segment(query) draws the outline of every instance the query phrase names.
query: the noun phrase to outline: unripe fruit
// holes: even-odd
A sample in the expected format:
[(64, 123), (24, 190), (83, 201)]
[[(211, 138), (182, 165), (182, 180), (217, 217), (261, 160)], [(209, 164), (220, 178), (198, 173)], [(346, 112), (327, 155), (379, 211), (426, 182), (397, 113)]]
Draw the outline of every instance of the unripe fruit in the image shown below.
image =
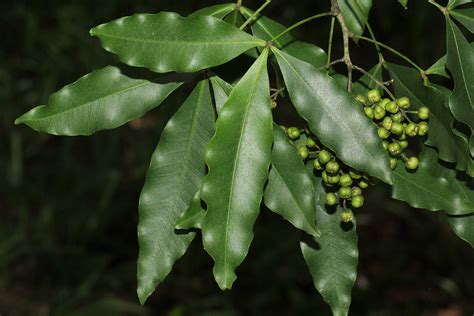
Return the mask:
[(349, 171), (349, 174), (352, 179), (359, 179), (363, 176), (356, 170), (351, 168)]
[(314, 162), (313, 163), (314, 169), (319, 171), (323, 169), (323, 167), (319, 161), (320, 160), (316, 159), (312, 161)]
[(329, 183), (328, 181), (328, 177), (326, 171), (323, 171), (321, 175), (323, 180), (324, 181), (322, 182)]
[(396, 167), (398, 163), (398, 159), (394, 158), (390, 158), (390, 166), (393, 171)]
[(347, 199), (351, 197), (352, 195), (352, 189), (349, 187), (341, 187), (339, 190), (339, 196), (344, 199)]
[(397, 104), (400, 108), (404, 109), (408, 109), (410, 107), (411, 103), (410, 104), (410, 99), (406, 97), (402, 97), (397, 100)]
[(290, 127), (287, 129), (288, 137), (293, 140), (299, 138), (300, 134), (300, 132), (298, 128), (294, 127)]
[(377, 130), (378, 136), (382, 139), (386, 139), (388, 138), (390, 134), (389, 131), (382, 127), (381, 127)]
[(329, 152), (325, 150), (321, 150), (319, 153), (318, 158), (321, 164), (324, 165), (330, 161), (332, 157), (330, 153)]
[(386, 108), (386, 106), (389, 102), (390, 104), (390, 99), (386, 98), (385, 98), (381, 100), (378, 105), (384, 108), (385, 110)]
[(374, 115), (373, 110), (371, 107), (364, 107), (364, 111), (365, 113), (369, 118), (373, 119)]
[(356, 186), (355, 186), (351, 188), (352, 192), (352, 196), (354, 196), (361, 195), (362, 193), (362, 189), (360, 187)]
[(304, 160), (304, 159), (308, 158), (309, 154), (308, 148), (306, 146), (302, 146), (298, 148), (298, 153), (300, 157)]
[(364, 189), (368, 187), (369, 185), (369, 183), (367, 181), (363, 180), (361, 181), (360, 181), (358, 185), (359, 185), (360, 188)]
[(408, 136), (413, 137), (417, 135), (419, 128), (415, 123), (411, 122), (405, 128), (405, 134)]
[(410, 170), (413, 170), (417, 169), (419, 162), (418, 158), (414, 157), (410, 157), (405, 163), (406, 168)]
[(379, 102), (381, 99), (381, 94), (379, 90), (375, 89), (371, 90), (367, 93), (367, 97), (370, 103), (371, 102), (373, 104)]
[(352, 197), (351, 203), (354, 208), (359, 208), (363, 206), (364, 202), (364, 197), (361, 195), (357, 195)]
[(326, 171), (329, 173), (334, 174), (338, 172), (340, 167), (338, 162), (334, 160), (330, 161), (326, 164)]
[(340, 176), (338, 175), (332, 176), (328, 175), (328, 183), (331, 184), (338, 184), (340, 181)]
[(393, 122), (392, 118), (387, 116), (383, 119), (382, 124), (385, 129), (390, 130)]
[(393, 156), (398, 156), (402, 151), (401, 146), (397, 143), (391, 143), (390, 145), (389, 143), (388, 149), (389, 153)]
[(390, 130), (393, 134), (397, 135), (401, 135), (402, 134), (404, 129), (402, 124), (398, 122), (393, 122)]
[(427, 120), (429, 117), (430, 112), (429, 108), (423, 106), (419, 108), (418, 113), (418, 117), (422, 120)]
[(375, 105), (373, 112), (374, 114), (374, 118), (378, 120), (382, 119), (385, 116), (386, 112), (381, 106), (377, 105), (376, 107)]
[(426, 135), (429, 129), (429, 127), (427, 123), (425, 122), (420, 122), (418, 125), (418, 134), (419, 136), (423, 136)]
[(392, 120), (395, 122), (400, 122), (398, 123), (402, 122), (403, 118), (402, 114), (399, 112), (394, 113), (396, 114), (391, 115)]
[(314, 148), (316, 147), (316, 143), (314, 139), (310, 137), (308, 137), (306, 141), (306, 146), (309, 148)]
[(348, 209), (346, 209), (340, 213), (340, 217), (342, 222), (348, 223), (352, 221), (354, 217), (352, 210)]
[(344, 174), (340, 176), (339, 184), (344, 187), (348, 187), (352, 185), (353, 181), (350, 175), (348, 174)]
[(408, 147), (408, 141), (404, 140), (402, 140), (398, 142), (400, 145), (402, 149), (404, 149)]
[(355, 99), (359, 102), (364, 105), (366, 105), (367, 100), (366, 99), (364, 96), (359, 94), (360, 95), (356, 95)]
[(385, 141), (383, 141), (382, 144), (384, 148), (384, 150), (388, 150), (389, 142)]
[(326, 205), (332, 206), (337, 204), (337, 196), (333, 193), (327, 193), (326, 196), (325, 201)]
[(395, 101), (390, 101), (386, 106), (386, 111), (387, 111), (394, 114), (398, 112), (398, 107)]

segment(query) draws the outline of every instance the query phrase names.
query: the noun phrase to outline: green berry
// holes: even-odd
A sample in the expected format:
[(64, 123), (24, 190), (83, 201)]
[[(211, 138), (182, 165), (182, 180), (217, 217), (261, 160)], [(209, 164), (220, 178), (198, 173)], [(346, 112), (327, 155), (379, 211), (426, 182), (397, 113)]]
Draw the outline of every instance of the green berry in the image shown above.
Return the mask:
[(350, 209), (346, 209), (340, 213), (340, 217), (342, 222), (348, 223), (352, 221), (354, 217), (354, 213)]
[(328, 183), (331, 184), (338, 184), (340, 181), (340, 176), (338, 175), (332, 176), (328, 175)]
[(352, 197), (351, 203), (354, 208), (359, 208), (363, 206), (364, 202), (364, 197), (361, 195), (357, 195)]
[(381, 127), (377, 130), (378, 136), (382, 139), (386, 139), (390, 136), (390, 132), (384, 128), (382, 127)]
[(326, 171), (329, 173), (334, 174), (338, 172), (340, 168), (339, 163), (337, 161), (333, 160), (331, 161), (329, 161), (326, 165)]
[(328, 184), (329, 183), (328, 180), (328, 176), (326, 172), (327, 171), (323, 171), (321, 175), (324, 183)]
[(340, 176), (339, 184), (344, 187), (347, 187), (352, 185), (353, 181), (350, 175), (348, 174), (344, 174)]
[(353, 197), (359, 195), (363, 194), (362, 193), (362, 189), (360, 187), (356, 186), (355, 186), (351, 188), (352, 192), (352, 195)]
[(396, 167), (398, 163), (398, 159), (394, 158), (390, 158), (390, 166), (393, 171)]
[(371, 107), (364, 107), (364, 111), (369, 118), (373, 119), (374, 115), (373, 110)]
[(402, 151), (402, 150), (401, 146), (397, 143), (390, 143), (388, 147), (388, 152), (393, 156), (398, 156)]
[(418, 168), (419, 162), (418, 158), (414, 157), (410, 157), (405, 163), (406, 168), (410, 170), (414, 170)]
[(398, 142), (400, 145), (402, 149), (403, 149), (407, 148), (409, 144), (408, 145), (408, 141), (404, 140), (402, 140)]
[(314, 139), (310, 137), (308, 137), (306, 141), (306, 146), (309, 148), (315, 148), (317, 144), (316, 143)]
[(366, 99), (364, 96), (359, 94), (360, 95), (356, 95), (355, 99), (359, 102), (364, 105), (366, 105), (367, 100)]
[(393, 123), (390, 130), (393, 134), (397, 135), (401, 135), (402, 134), (404, 129), (402, 124), (398, 122), (393, 122)]
[(381, 106), (377, 105), (378, 106), (375, 106), (373, 110), (374, 118), (378, 120), (382, 119), (385, 116), (386, 112)]
[(352, 189), (349, 187), (341, 187), (339, 190), (339, 196), (344, 199), (347, 199), (351, 197), (352, 195)]
[(360, 188), (364, 189), (368, 187), (369, 185), (369, 183), (367, 181), (363, 180), (361, 181), (360, 181), (358, 185), (359, 185)]
[(392, 118), (387, 116), (383, 119), (382, 124), (385, 129), (390, 130), (393, 122)]
[(418, 134), (419, 136), (423, 136), (426, 135), (429, 129), (429, 127), (427, 123), (425, 122), (420, 122), (418, 125)]
[(387, 104), (386, 105), (386, 111), (387, 111), (394, 114), (398, 112), (398, 107), (396, 102), (395, 101), (391, 101)]
[(397, 104), (400, 108), (404, 109), (408, 109), (411, 106), (410, 99), (406, 97), (402, 97), (397, 100)]
[(391, 117), (394, 122), (398, 122), (401, 123), (403, 121), (403, 117), (401, 113), (402, 112), (397, 112), (393, 114), (392, 113)]
[(389, 102), (390, 104), (390, 99), (386, 98), (382, 99), (379, 103), (379, 105), (385, 109), (386, 109), (386, 106)]
[(313, 165), (314, 169), (319, 171), (323, 169), (323, 167), (318, 159), (314, 159), (316, 160), (313, 160)]
[(405, 134), (408, 136), (413, 137), (417, 135), (419, 128), (415, 123), (411, 122), (405, 127)]
[(337, 196), (333, 193), (328, 193), (326, 194), (325, 203), (330, 206), (336, 205), (338, 201), (337, 200)]
[(422, 120), (427, 120), (429, 117), (430, 112), (429, 108), (423, 106), (419, 108), (418, 113), (418, 117)]
[(356, 170), (351, 168), (349, 171), (349, 174), (352, 179), (359, 179), (363, 176)]
[(389, 142), (385, 141), (383, 141), (382, 144), (385, 150), (388, 150)]
[(330, 153), (329, 152), (325, 150), (321, 150), (319, 153), (318, 158), (321, 164), (324, 165), (330, 161), (332, 157)]
[(287, 130), (288, 137), (291, 139), (296, 139), (300, 137), (300, 132), (298, 128), (294, 127), (289, 127)]
[(304, 160), (304, 159), (308, 158), (309, 154), (308, 148), (306, 146), (302, 146), (298, 148), (298, 153), (300, 157)]
[(379, 90), (375, 89), (371, 90), (367, 93), (367, 97), (370, 103), (371, 102), (373, 104), (379, 102), (381, 99), (381, 94)]

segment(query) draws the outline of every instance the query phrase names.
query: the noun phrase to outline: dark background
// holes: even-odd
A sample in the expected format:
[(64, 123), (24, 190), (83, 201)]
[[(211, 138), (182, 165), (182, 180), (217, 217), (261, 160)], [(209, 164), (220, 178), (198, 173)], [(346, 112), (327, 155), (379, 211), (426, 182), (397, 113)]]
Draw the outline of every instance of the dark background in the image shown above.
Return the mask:
[[(279, 217), (263, 209), (255, 230), (255, 239), (248, 258), (238, 270), (238, 279), (232, 291), (220, 292), (212, 277), (212, 261), (204, 252), (197, 237), (187, 254), (176, 264), (174, 270), (142, 309), (137, 303), (135, 273), (138, 249), (136, 234), (138, 196), (143, 184), (148, 161), (166, 121), (185, 97), (185, 93), (175, 94), (158, 109), (151, 112), (145, 118), (111, 131), (100, 132), (91, 137), (56, 137), (37, 133), (24, 126), (13, 126), (14, 119), (34, 106), (46, 103), (48, 95), (92, 70), (119, 62), (115, 57), (102, 50), (97, 40), (89, 36), (88, 31), (93, 26), (135, 12), (175, 11), (184, 15), (218, 1), (124, 1), (23, 0), (1, 2), (0, 99), (0, 315), (329, 315), (330, 311), (314, 288), (299, 251), (299, 233)], [(358, 214), (360, 255), (359, 276), (353, 291), (352, 315), (471, 315), (474, 311), (474, 251), (450, 231), (441, 214), (409, 208), (406, 204), (390, 200), (388, 187), (380, 186), (371, 190), (366, 207)], [(426, 69), (445, 52), (444, 20), (438, 10), (424, 1), (410, 1), (407, 12), (394, 0), (374, 1), (371, 23), (379, 39), (405, 53)], [(328, 11), (329, 1), (292, 1), (274, 0), (264, 13), (288, 25), (314, 13)], [(326, 49), (329, 23), (327, 18), (306, 25), (293, 32), (298, 38), (315, 43)], [(353, 44), (352, 55), (357, 64), (369, 68), (377, 61), (372, 45), (361, 43), (358, 51)], [(238, 75), (242, 68), (235, 61), (226, 72), (227, 78)], [(334, 58), (341, 55), (340, 34), (336, 31)], [(243, 4), (255, 9), (261, 2), (245, 0)], [(389, 61), (402, 62), (386, 52)], [(240, 62), (249, 63), (248, 57), (242, 57)]]

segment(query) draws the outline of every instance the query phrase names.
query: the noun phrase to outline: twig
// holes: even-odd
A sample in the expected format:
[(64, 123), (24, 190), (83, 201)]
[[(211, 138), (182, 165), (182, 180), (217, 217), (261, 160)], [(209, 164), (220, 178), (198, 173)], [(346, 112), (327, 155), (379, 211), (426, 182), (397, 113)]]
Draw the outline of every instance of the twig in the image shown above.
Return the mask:
[(386, 87), (387, 83), (386, 82), (382, 82), (376, 79), (374, 76), (364, 69), (358, 66), (354, 65), (352, 65), (353, 69), (354, 69), (360, 72), (365, 75), (376, 84), (386, 91), (385, 92), (393, 99), (391, 100), (396, 100), (395, 96), (392, 94), (390, 90)]
[(349, 43), (350, 33), (346, 25), (336, 0), (331, 0), (331, 11), (338, 21), (341, 27), (343, 35), (343, 39), (344, 53), (343, 60), (347, 67), (348, 76), (347, 89), (350, 93), (352, 90), (352, 73), (353, 67), (352, 62), (350, 56), (350, 52)]

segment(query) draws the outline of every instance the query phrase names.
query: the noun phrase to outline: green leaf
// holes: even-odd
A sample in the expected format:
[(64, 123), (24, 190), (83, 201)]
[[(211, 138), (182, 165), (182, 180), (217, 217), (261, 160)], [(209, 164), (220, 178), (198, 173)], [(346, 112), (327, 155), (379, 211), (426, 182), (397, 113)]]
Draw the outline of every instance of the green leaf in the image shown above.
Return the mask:
[[(427, 74), (434, 74), (442, 76), (448, 78), (450, 78), (446, 71), (446, 60), (447, 56), (445, 55), (442, 57), (436, 62), (428, 69), (424, 72)], [(471, 45), (471, 46), (474, 50), (474, 42), (473, 42), (469, 44)]]
[(433, 211), (437, 211), (442, 210), (451, 215), (462, 215), (474, 212), (474, 191), (471, 187), (473, 181), (470, 177), (467, 181), (458, 178), (456, 170), (451, 169), (440, 163), (435, 150), (425, 146), (419, 158), (420, 162), (417, 171), (410, 171), (406, 170), (404, 164), (400, 163), (394, 171), (394, 180), (392, 188), (392, 198), (399, 200), (404, 201), (416, 208), (424, 208)]
[(398, 0), (398, 2), (402, 5), (404, 9), (407, 9), (408, 1), (409, 0)]
[(372, 4), (372, 0), (337, 0), (341, 13), (344, 19), (346, 25), (350, 32), (357, 35), (362, 35), (364, 32), (366, 24)]
[(272, 211), (278, 214), (298, 228), (313, 236), (319, 236), (319, 232), (315, 225), (314, 198), (314, 191), (313, 184), (305, 168), (303, 161), (299, 156), (295, 147), (289, 141), (286, 134), (281, 127), (274, 125), (274, 142), (272, 152), (272, 160), (271, 167), (265, 191), (264, 198), (265, 205)]
[(208, 81), (202, 80), (181, 107), (168, 122), (163, 132), (159, 143), (152, 157), (142, 192), (140, 196), (139, 207), (138, 239), (140, 248), (139, 252), (137, 277), (138, 285), (137, 292), (142, 305), (154, 289), (169, 274), (175, 261), (181, 257), (187, 249), (195, 234), (175, 234), (175, 223), (180, 216), (188, 207), (193, 196), (200, 188), (202, 177), (206, 174), (205, 155), (205, 148), (214, 131), (214, 122), (215, 118)]
[[(315, 45), (295, 40), (294, 37), (289, 32), (272, 42), (274, 46), (297, 58), (307, 62), (316, 67), (320, 67), (325, 65), (327, 61), (327, 55), (323, 49)], [(253, 22), (251, 26), (253, 35), (263, 40), (268, 41), (286, 29), (285, 26), (265, 16), (259, 15), (255, 22)], [(255, 12), (243, 6), (241, 9), (243, 15), (248, 18)]]
[(389, 166), (388, 157), (377, 135), (376, 129), (369, 118), (365, 115), (362, 108), (353, 96), (339, 86), (334, 79), (312, 66), (277, 49), (273, 48), (285, 81), (291, 100), (300, 116), (308, 122), (310, 129), (324, 145), (336, 153), (337, 157), (349, 166), (378, 178), (391, 184), (391, 171)]
[(156, 14), (138, 14), (113, 21), (96, 27), (91, 30), (91, 35), (99, 37), (105, 50), (118, 54), (121, 61), (130, 66), (144, 67), (159, 73), (174, 71), (179, 72), (193, 72), (223, 64), (233, 59), (248, 50), (259, 45), (264, 46), (265, 42), (237, 29), (228, 23), (211, 16), (194, 15), (189, 17), (183, 17), (175, 13), (167, 12), (163, 12)]
[(91, 135), (97, 131), (115, 128), (140, 117), (150, 110), (158, 106), (168, 95), (179, 87), (181, 83), (156, 84), (145, 80), (131, 79), (120, 73), (119, 68), (109, 66), (84, 76), (51, 95), (47, 105), (39, 105), (15, 120), (15, 124), (23, 123), (37, 131), (57, 135), (71, 136), (80, 135)]
[(229, 15), (225, 17), (224, 21), (225, 21), (234, 26), (239, 28), (244, 22), (242, 15), (240, 11), (236, 9), (234, 9)]
[(400, 97), (405, 96), (410, 98), (413, 109), (417, 109), (423, 106), (429, 107), (431, 111), (429, 121), (430, 127), (427, 140), (425, 144), (436, 148), (439, 153), (439, 158), (447, 162), (456, 163), (456, 169), (465, 171), (474, 177), (474, 160), (470, 157), (467, 140), (453, 132), (453, 127), (454, 119), (452, 115), (445, 105), (447, 98), (441, 90), (433, 85), (428, 86), (424, 86), (417, 70), (408, 67), (387, 63), (386, 66), (393, 81), (393, 85), (396, 95)]
[(202, 225), (202, 223), (205, 213), (205, 211), (202, 206), (201, 201), (200, 191), (198, 191), (193, 197), (189, 206), (184, 212), (178, 219), (176, 223), (176, 229), (191, 229), (195, 228), (200, 229)]
[(214, 76), (210, 77), (210, 81), (212, 86), (214, 97), (217, 113), (221, 113), (220, 112), (223, 106), (227, 101), (228, 97), (233, 89), (232, 85), (231, 85), (216, 75), (212, 75)]
[(474, 248), (474, 214), (468, 214), (470, 215), (458, 216), (447, 216), (447, 220), (449, 224), (455, 233), (462, 239), (469, 243)]
[(471, 0), (449, 0), (448, 5), (448, 9), (451, 9), (458, 6), (469, 3), (474, 2)]
[(206, 16), (213, 16), (219, 19), (223, 19), (226, 16), (233, 11), (234, 11), (235, 5), (234, 3), (227, 3), (225, 4), (220, 4), (207, 7), (198, 10), (190, 14), (188, 17), (199, 16), (197, 15)]
[(466, 8), (468, 9), (463, 9), (453, 10), (449, 11), (449, 14), (461, 23), (472, 33), (474, 33), (474, 8)]
[(466, 124), (471, 130), (471, 136), (469, 141), (469, 145), (471, 156), (474, 156), (474, 70), (474, 50), (451, 19), (447, 16), (446, 20), (447, 28), (447, 47), (448, 51), (447, 58), (447, 66), (453, 77), (455, 84), (454, 89), (449, 99), (449, 107), (454, 117), (459, 121)]
[(220, 289), (230, 289), (236, 279), (235, 270), (243, 261), (247, 254), (253, 238), (253, 226), (259, 213), (263, 192), (264, 185), (267, 179), (271, 156), (271, 148), (273, 139), (272, 126), (272, 117), (269, 99), (269, 82), (266, 65), (268, 56), (268, 50), (264, 50), (262, 54), (233, 89), (228, 100), (224, 105), (218, 117), (216, 124), (216, 132), (206, 150), (206, 162), (210, 171), (204, 179), (201, 191), (202, 199), (207, 203), (207, 211), (202, 226), (202, 234), (204, 247), (215, 261), (213, 272)]
[(325, 193), (321, 179), (314, 177), (316, 197), (315, 203), (316, 207), (316, 219), (321, 232), (321, 236), (310, 240), (305, 240), (300, 243), (301, 248), (304, 258), (312, 276), (314, 285), (322, 296), (324, 301), (330, 305), (333, 315), (338, 316), (348, 315), (349, 308), (351, 301), (351, 291), (357, 276), (358, 252), (358, 241), (355, 224), (351, 224), (343, 225), (340, 220), (341, 207), (335, 212), (330, 212), (324, 207)]
[[(376, 88), (380, 89), (380, 88), (369, 76), (365, 75), (358, 80), (358, 81), (353, 84), (352, 90), (354, 94), (358, 94), (366, 96), (368, 91)], [(368, 72), (372, 77), (381, 82), (383, 81), (382, 73), (383, 67), (382, 69), (382, 64), (378, 63), (370, 70)], [(346, 81), (347, 83), (347, 79), (346, 77)]]

